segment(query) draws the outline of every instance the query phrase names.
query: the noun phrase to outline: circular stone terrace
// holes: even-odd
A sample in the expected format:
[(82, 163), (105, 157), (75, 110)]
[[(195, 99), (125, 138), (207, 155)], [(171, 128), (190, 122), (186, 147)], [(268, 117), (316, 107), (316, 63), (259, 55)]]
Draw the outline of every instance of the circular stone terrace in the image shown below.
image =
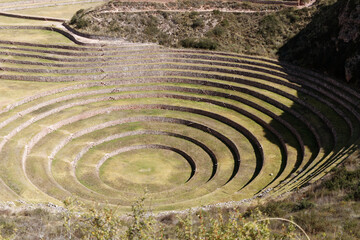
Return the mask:
[(115, 204), (126, 210), (146, 192), (146, 197), (155, 210), (170, 210), (247, 199), (257, 196), (277, 196), (317, 180), (353, 153), (357, 146), (360, 134), (360, 95), (355, 91), (325, 76), (268, 58), (220, 52), (164, 48), (153, 44), (137, 44), (120, 41), (87, 40), (72, 33), (60, 24), (55, 26), (25, 24), (35, 20), (24, 19), (17, 25), (3, 24), (0, 28), (1, 81), (4, 94), (0, 112), (0, 200), (5, 201), (20, 199), (37, 202), (59, 202), (70, 196), (76, 196), (87, 203), (92, 201)]

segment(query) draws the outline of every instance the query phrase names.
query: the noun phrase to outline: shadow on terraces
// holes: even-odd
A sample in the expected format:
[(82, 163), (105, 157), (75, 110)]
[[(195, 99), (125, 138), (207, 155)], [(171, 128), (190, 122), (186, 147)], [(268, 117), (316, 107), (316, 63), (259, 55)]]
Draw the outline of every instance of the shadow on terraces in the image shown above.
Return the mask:
[[(286, 73), (291, 84), (298, 86), (297, 93), (298, 102), (289, 107), (289, 111), (285, 111), (278, 117), (291, 124), (292, 129), (286, 128), (275, 119), (271, 121), (270, 125), (282, 134), (286, 143), (298, 153), (296, 162), (293, 166), (292, 176), (302, 172), (306, 173), (314, 169), (318, 169), (306, 178), (310, 179), (320, 173), (332, 164), (341, 162), (345, 156), (358, 149), (357, 141), (360, 134), (359, 124), (360, 102), (359, 95), (355, 95), (360, 84), (360, 22), (358, 18), (360, 11), (360, 3), (356, 0), (341, 0), (333, 4), (321, 7), (307, 26), (279, 49), (278, 54), (282, 69)], [(304, 159), (302, 153), (303, 148), (312, 154)], [(283, 163), (276, 176), (280, 176), (287, 163)], [(302, 143), (297, 140), (294, 130), (300, 134)], [(343, 86), (352, 88), (349, 93)], [(319, 157), (322, 150), (326, 157)], [(337, 80), (329, 80), (328, 75)], [(271, 141), (271, 136), (267, 132), (267, 137)], [(313, 165), (314, 160), (319, 163)], [(305, 69), (315, 70), (313, 72)]]

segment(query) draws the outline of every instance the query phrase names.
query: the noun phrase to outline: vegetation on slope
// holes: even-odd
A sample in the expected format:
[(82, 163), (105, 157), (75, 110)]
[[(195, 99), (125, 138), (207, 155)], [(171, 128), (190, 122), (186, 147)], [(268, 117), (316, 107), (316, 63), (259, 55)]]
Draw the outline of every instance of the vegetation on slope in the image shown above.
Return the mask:
[[(259, 240), (272, 238), (287, 239), (292, 239), (306, 234), (293, 221), (285, 219), (275, 219), (269, 218), (264, 215), (257, 209), (249, 211), (241, 214), (239, 209), (228, 210), (228, 209), (218, 210), (189, 212), (181, 214), (169, 214), (156, 217), (147, 214), (143, 205), (143, 199), (141, 199), (132, 207), (132, 213), (125, 217), (119, 217), (114, 209), (98, 205), (88, 208), (79, 206), (79, 202), (71, 200), (67, 201), (68, 210), (61, 213), (50, 213), (40, 208), (31, 210), (24, 210), (15, 214), (10, 211), (3, 211), (0, 219), (1, 223), (0, 228), (1, 230), (0, 239), (35, 239), (39, 237), (42, 239), (115, 239), (212, 239), (238, 239)], [(285, 221), (285, 225), (272, 226), (269, 222), (275, 220)]]
[(259, 11), (250, 14), (246, 13), (227, 12), (216, 10), (205, 12), (185, 11), (187, 12), (169, 12), (160, 10), (147, 12), (120, 12), (112, 11), (111, 2), (106, 5), (95, 9), (83, 10), (78, 11), (70, 21), (71, 26), (80, 31), (94, 34), (110, 36), (120, 37), (133, 42), (155, 42), (165, 46), (176, 47), (187, 47), (211, 49), (216, 50), (269, 56), (275, 57), (277, 49), (283, 45), (286, 41), (292, 37), (310, 21), (314, 9), (306, 9), (299, 10), (287, 8), (277, 13), (271, 13), (272, 8), (267, 11), (257, 5), (252, 5), (248, 3), (242, 5), (249, 6), (250, 10)]
[(109, 10), (113, 8), (111, 2), (94, 10), (80, 10), (69, 23), (78, 30), (94, 34), (121, 37), (134, 42), (155, 42), (165, 46), (179, 47), (202, 48), (214, 50), (235, 52), (273, 57), (278, 57), (282, 60), (289, 61), (299, 65), (323, 71), (351, 82), (359, 82), (360, 61), (359, 12), (359, 0), (340, 0), (336, 2), (332, 0), (319, 0), (313, 7), (300, 9), (288, 8), (275, 12), (269, 12), (250, 4), (241, 5), (242, 9), (248, 9), (258, 11), (253, 13), (234, 13), (215, 10), (211, 12), (169, 12), (160, 10), (156, 12), (116, 12)]

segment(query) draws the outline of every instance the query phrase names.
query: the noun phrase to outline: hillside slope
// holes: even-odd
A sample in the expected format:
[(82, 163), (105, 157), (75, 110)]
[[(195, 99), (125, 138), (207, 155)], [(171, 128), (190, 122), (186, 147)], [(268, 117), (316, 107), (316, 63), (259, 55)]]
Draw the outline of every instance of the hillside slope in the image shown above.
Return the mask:
[(248, 4), (244, 4), (237, 6), (245, 12), (210, 11), (206, 12), (169, 12), (160, 10), (147, 12), (131, 12), (135, 9), (145, 6), (139, 4), (131, 8), (123, 5), (115, 11), (112, 2), (105, 4), (99, 8), (79, 11), (70, 22), (72, 27), (82, 32), (119, 37), (135, 42), (155, 42), (164, 46), (177, 47), (204, 48), (213, 50), (226, 51), (265, 56), (276, 58), (315, 70), (319, 70), (349, 82), (359, 84), (360, 54), (360, 7), (359, 0), (318, 0), (315, 5), (308, 8), (286, 8), (280, 11), (278, 6), (263, 6)]
[[(144, 8), (150, 9), (150, 6), (137, 5), (132, 8), (128, 5), (115, 7), (109, 2), (97, 8), (79, 11), (70, 21), (70, 25), (77, 30), (86, 33), (118, 37), (134, 42), (151, 42), (170, 47), (202, 48), (214, 50), (240, 53), (266, 56), (275, 58), (277, 50), (302, 29), (311, 21), (311, 17), (317, 7), (300, 9), (292, 8), (285, 8), (278, 5), (263, 5), (247, 3), (240, 3), (218, 8), (222, 10), (210, 10), (216, 9), (217, 5), (209, 7), (207, 11), (199, 11), (205, 8), (197, 5), (192, 8), (183, 8), (178, 11), (165, 10), (159, 5), (152, 6), (151, 11), (143, 12)], [(213, 1), (221, 6), (224, 2)], [(161, 9), (156, 12), (155, 8)]]

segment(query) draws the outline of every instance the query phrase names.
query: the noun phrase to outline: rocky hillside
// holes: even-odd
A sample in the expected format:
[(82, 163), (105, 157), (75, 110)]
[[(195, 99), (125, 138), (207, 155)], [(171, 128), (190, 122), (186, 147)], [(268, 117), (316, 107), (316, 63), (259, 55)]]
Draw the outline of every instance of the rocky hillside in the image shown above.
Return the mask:
[[(99, 35), (103, 35), (123, 38), (132, 42), (153, 42), (170, 47), (178, 47), (199, 48), (222, 51), (234, 52), (272, 57), (275, 58), (277, 50), (302, 29), (311, 21), (311, 17), (316, 8), (306, 8), (302, 9), (288, 8), (277, 5), (263, 5), (247, 3), (235, 3), (231, 6), (228, 1), (226, 6), (223, 2), (213, 1), (215, 5), (207, 6), (182, 6), (178, 12), (168, 6), (146, 3), (134, 5), (129, 3), (120, 5), (110, 2), (94, 9), (88, 9), (77, 12), (69, 23), (72, 27), (81, 32)], [(216, 9), (212, 10), (200, 11), (200, 9)], [(144, 9), (152, 10), (146, 12)]]
[(359, 86), (360, 82), (360, 0), (340, 0), (332, 4), (320, 7), (318, 12), (314, 16), (311, 22), (293, 38), (286, 43), (278, 52), (280, 59), (311, 68), (321, 70), (329, 74), (356, 84)]
[[(165, 46), (176, 47), (205, 48), (215, 50), (267, 56), (294, 63), (301, 66), (324, 72), (343, 80), (359, 85), (360, 71), (360, 0), (318, 0), (312, 7), (299, 9), (289, 7), (279, 11), (280, 6), (263, 6), (255, 4), (244, 3), (227, 6), (228, 10), (238, 10), (243, 12), (212, 11), (206, 12), (196, 12), (198, 5), (183, 5), (191, 3), (187, 1), (180, 7), (185, 9), (189, 8), (194, 11), (175, 12), (167, 11), (172, 5), (168, 5), (144, 3), (118, 3), (110, 2), (95, 9), (83, 10), (78, 12), (70, 22), (73, 27), (82, 32), (119, 37), (135, 42), (155, 42)], [(152, 11), (146, 13), (145, 9)], [(208, 8), (218, 7), (215, 5)]]

